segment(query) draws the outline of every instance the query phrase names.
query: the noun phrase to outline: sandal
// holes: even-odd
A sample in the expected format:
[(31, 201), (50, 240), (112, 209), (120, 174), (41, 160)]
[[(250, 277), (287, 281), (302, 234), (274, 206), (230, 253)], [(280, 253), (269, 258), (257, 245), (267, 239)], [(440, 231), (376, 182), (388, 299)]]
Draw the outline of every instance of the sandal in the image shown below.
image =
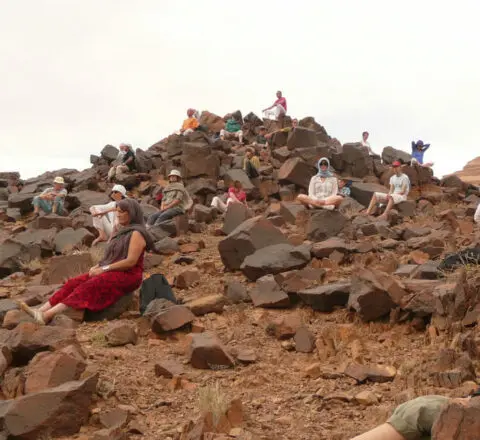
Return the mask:
[(32, 308), (22, 301), (16, 301), (19, 306), (21, 310), (22, 310), (34, 319), (35, 322), (42, 325), (45, 325), (45, 321), (43, 317), (43, 313), (40, 311)]

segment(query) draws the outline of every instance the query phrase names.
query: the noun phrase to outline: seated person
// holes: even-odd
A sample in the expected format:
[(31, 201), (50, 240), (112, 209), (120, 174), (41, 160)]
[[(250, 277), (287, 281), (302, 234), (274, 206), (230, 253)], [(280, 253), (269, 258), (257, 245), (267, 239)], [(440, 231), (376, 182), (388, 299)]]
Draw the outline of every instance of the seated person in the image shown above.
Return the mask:
[(120, 227), (111, 239), (99, 264), (91, 268), (89, 272), (69, 280), (43, 305), (37, 309), (33, 309), (21, 301), (19, 306), (40, 324), (48, 323), (55, 315), (65, 312), (68, 308), (96, 311), (100, 311), (112, 305), (125, 295), (135, 290), (141, 285), (143, 276), (143, 264), (144, 252), (154, 248), (154, 243), (150, 235), (145, 228), (142, 209), (134, 199), (125, 199), (117, 202), (117, 216)]
[(258, 178), (259, 176), (260, 161), (258, 157), (254, 148), (250, 147), (246, 149), (243, 165), (243, 169), (247, 175), (251, 179)]
[(273, 117), (274, 120), (278, 121), (279, 129), (283, 128), (285, 116), (287, 111), (287, 103), (286, 98), (282, 96), (282, 92), (278, 90), (276, 94), (277, 98), (276, 101), (269, 107), (263, 110), (266, 117), (271, 118)]
[(160, 212), (155, 213), (150, 216), (147, 221), (147, 228), (160, 225), (161, 223), (169, 220), (177, 216), (182, 215), (191, 208), (193, 202), (183, 184), (181, 174), (178, 170), (172, 170), (168, 177), (169, 183), (163, 190), (163, 196), (161, 202)]
[(266, 128), (264, 126), (260, 126), (258, 132), (258, 134), (254, 143), (252, 144), (255, 146), (263, 146), (267, 144), (266, 132)]
[(368, 141), (369, 136), (369, 132), (365, 131), (362, 134), (361, 146), (365, 147), (369, 154), (371, 156), (375, 155), (372, 150), (369, 142)]
[(297, 200), (308, 207), (315, 208), (319, 208), (331, 210), (335, 209), (343, 200), (343, 196), (338, 196), (338, 184), (337, 179), (330, 170), (330, 161), (324, 157), (318, 161), (318, 173), (311, 178), (308, 190), (308, 195), (302, 194), (298, 195)]
[(40, 195), (33, 197), (34, 214), (35, 218), (39, 216), (41, 210), (46, 214), (53, 214), (64, 215), (64, 202), (67, 195), (67, 191), (65, 188), (65, 183), (63, 178), (59, 176), (56, 176), (53, 182), (53, 187), (47, 188)]
[(411, 165), (417, 164), (424, 167), (429, 167), (433, 166), (433, 162), (429, 162), (424, 164), (424, 154), (426, 150), (430, 148), (430, 144), (424, 144), (422, 140), (418, 140), (417, 142), (413, 141), (412, 142), (412, 151), (411, 155), (412, 155)]
[(135, 156), (131, 144), (121, 143), (119, 146), (120, 152), (117, 158), (117, 160), (121, 161), (121, 165), (111, 167), (108, 173), (108, 181), (112, 181), (115, 177), (125, 173), (131, 172), (135, 170)]
[(187, 110), (187, 119), (184, 120), (182, 127), (179, 132), (178, 134), (188, 135), (189, 134), (196, 130), (199, 126), (200, 125), (196, 115), (197, 114), (195, 110), (191, 108)]
[(338, 180), (338, 186), (339, 190), (338, 195), (342, 197), (342, 198), (349, 197), (351, 194), (351, 190), (350, 188), (352, 184), (351, 180), (344, 178), (342, 178)]
[(125, 198), (127, 193), (125, 187), (121, 185), (114, 185), (110, 193), (111, 202), (103, 205), (94, 205), (89, 208), (93, 218), (93, 226), (97, 229), (99, 236), (93, 241), (92, 246), (93, 246), (100, 242), (107, 241), (116, 230), (118, 228), (117, 215), (116, 216), (117, 208), (117, 203)]
[(235, 203), (240, 203), (246, 205), (246, 194), (243, 190), (242, 185), (240, 181), (236, 180), (229, 188), (227, 193), (226, 204), (220, 197), (216, 196), (212, 199), (211, 206), (215, 208), (221, 212), (225, 212), (230, 204)]
[(220, 131), (220, 139), (223, 140), (233, 138), (237, 138), (240, 143), (243, 143), (243, 133), (241, 124), (234, 118), (231, 113), (228, 117), (225, 128)]
[(430, 439), (435, 422), (442, 412), (450, 403), (454, 403), (466, 406), (470, 400), (480, 394), (480, 389), (465, 398), (456, 398), (452, 399), (438, 395), (430, 395), (424, 396), (405, 402), (397, 407), (387, 422), (365, 433), (355, 437), (350, 440), (397, 440)]
[(480, 224), (480, 202), (479, 205), (478, 205), (474, 215), (474, 219), (475, 223)]
[(365, 214), (367, 215), (371, 215), (376, 207), (377, 203), (387, 203), (385, 211), (379, 218), (386, 219), (388, 214), (393, 207), (395, 205), (407, 200), (410, 187), (410, 180), (406, 174), (402, 173), (401, 164), (399, 161), (394, 161), (392, 165), (395, 174), (390, 179), (390, 189), (388, 193), (375, 192), (372, 197), (370, 204)]

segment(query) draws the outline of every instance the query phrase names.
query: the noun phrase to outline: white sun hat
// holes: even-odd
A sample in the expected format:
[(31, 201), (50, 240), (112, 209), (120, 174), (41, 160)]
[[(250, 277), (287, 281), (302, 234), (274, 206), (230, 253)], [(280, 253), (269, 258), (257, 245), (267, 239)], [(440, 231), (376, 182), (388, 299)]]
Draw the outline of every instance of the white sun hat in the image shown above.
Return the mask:
[(172, 170), (169, 174), (168, 177), (172, 176), (176, 176), (180, 178), (182, 178), (181, 174), (179, 170), (174, 170), (176, 169)]

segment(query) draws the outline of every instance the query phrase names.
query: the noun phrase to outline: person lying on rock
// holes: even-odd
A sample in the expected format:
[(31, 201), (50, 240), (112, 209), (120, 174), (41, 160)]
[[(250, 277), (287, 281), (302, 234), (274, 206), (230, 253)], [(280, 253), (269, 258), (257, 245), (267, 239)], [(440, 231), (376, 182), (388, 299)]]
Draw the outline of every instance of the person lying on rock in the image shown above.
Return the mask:
[(330, 170), (330, 161), (324, 157), (318, 161), (318, 173), (311, 178), (308, 190), (308, 195), (302, 194), (298, 195), (297, 201), (311, 208), (320, 208), (330, 210), (334, 210), (342, 201), (344, 197), (338, 194), (338, 183), (337, 179)]
[(384, 213), (378, 218), (386, 219), (393, 206), (407, 200), (408, 193), (410, 188), (410, 181), (407, 175), (402, 172), (401, 163), (398, 161), (394, 161), (392, 165), (395, 174), (390, 177), (390, 189), (388, 193), (375, 192), (372, 197), (368, 208), (364, 215), (371, 215), (374, 211), (376, 209), (377, 203), (387, 203)]
[(225, 212), (230, 204), (234, 203), (238, 203), (246, 205), (246, 194), (243, 190), (243, 187), (240, 181), (237, 180), (229, 187), (225, 203), (220, 197), (216, 196), (212, 199), (211, 206), (215, 208), (221, 212)]
[(416, 141), (418, 142), (412, 141), (412, 151), (411, 155), (412, 155), (411, 165), (416, 164), (425, 167), (430, 167), (435, 164), (432, 162), (424, 163), (424, 154), (426, 150), (430, 148), (430, 144), (426, 144), (421, 140)]
[(118, 185), (114, 185), (110, 193), (111, 202), (103, 205), (94, 205), (89, 208), (93, 218), (93, 226), (97, 229), (99, 236), (93, 241), (92, 246), (96, 245), (97, 243), (107, 241), (112, 235), (115, 232), (118, 225), (116, 211), (117, 213), (117, 202), (118, 202), (126, 198), (127, 193), (125, 187), (117, 184)]
[(33, 197), (34, 215), (36, 217), (40, 216), (40, 210), (46, 214), (53, 214), (64, 215), (64, 202), (67, 195), (67, 191), (65, 188), (65, 182), (63, 178), (59, 176), (56, 176), (53, 182), (53, 187), (47, 188), (40, 195)]
[(131, 144), (121, 143), (119, 146), (120, 153), (119, 154), (117, 160), (121, 161), (120, 165), (111, 167), (108, 173), (108, 181), (112, 181), (116, 177), (118, 177), (122, 174), (134, 171), (135, 169), (135, 156)]
[(69, 308), (96, 311), (100, 311), (112, 305), (125, 295), (137, 289), (142, 284), (144, 251), (154, 249), (154, 243), (152, 238), (145, 228), (143, 212), (139, 204), (135, 200), (126, 198), (117, 202), (117, 214), (119, 229), (112, 237), (99, 264), (91, 268), (89, 272), (68, 280), (44, 305), (37, 309), (32, 309), (23, 302), (19, 302), (20, 307), (40, 324), (45, 324), (58, 314), (65, 312)]
[(187, 119), (185, 119), (179, 132), (179, 134), (187, 135), (195, 131), (199, 126), (200, 125), (198, 120), (196, 116), (196, 112), (195, 109), (189, 108), (187, 111)]
[(243, 133), (241, 124), (233, 116), (231, 113), (228, 117), (225, 128), (220, 131), (220, 139), (222, 140), (236, 138), (242, 145), (243, 141)]
[(251, 147), (248, 147), (245, 152), (245, 155), (243, 163), (243, 169), (247, 175), (250, 179), (254, 179), (259, 177), (260, 160), (256, 153), (255, 149)]
[(180, 171), (176, 170), (172, 170), (168, 177), (169, 183), (163, 190), (163, 195), (161, 203), (160, 211), (151, 215), (147, 221), (147, 228), (160, 225), (161, 223), (169, 220), (177, 216), (182, 215), (191, 208), (193, 202), (190, 196), (186, 190), (182, 182), (182, 177)]
[(430, 395), (424, 396), (405, 402), (397, 407), (387, 422), (365, 433), (355, 437), (350, 440), (427, 440), (431, 438), (432, 429), (439, 416), (449, 403), (456, 403), (466, 406), (472, 397), (480, 394), (479, 389), (470, 396), (465, 398), (461, 398), (451, 399), (447, 397), (436, 395)]
[(272, 118), (277, 121), (280, 129), (283, 128), (285, 116), (287, 111), (287, 103), (286, 98), (282, 96), (282, 92), (277, 90), (276, 94), (277, 98), (271, 106), (267, 108), (262, 111), (268, 118)]

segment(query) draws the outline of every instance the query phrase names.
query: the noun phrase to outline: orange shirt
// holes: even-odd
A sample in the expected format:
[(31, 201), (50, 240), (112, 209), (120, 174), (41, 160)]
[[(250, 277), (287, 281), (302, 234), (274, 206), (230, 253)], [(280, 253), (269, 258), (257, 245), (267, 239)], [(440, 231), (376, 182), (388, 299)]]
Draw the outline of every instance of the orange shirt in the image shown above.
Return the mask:
[(182, 129), (185, 130), (191, 129), (194, 130), (199, 127), (199, 123), (197, 119), (193, 117), (191, 118), (185, 119), (182, 126)]

